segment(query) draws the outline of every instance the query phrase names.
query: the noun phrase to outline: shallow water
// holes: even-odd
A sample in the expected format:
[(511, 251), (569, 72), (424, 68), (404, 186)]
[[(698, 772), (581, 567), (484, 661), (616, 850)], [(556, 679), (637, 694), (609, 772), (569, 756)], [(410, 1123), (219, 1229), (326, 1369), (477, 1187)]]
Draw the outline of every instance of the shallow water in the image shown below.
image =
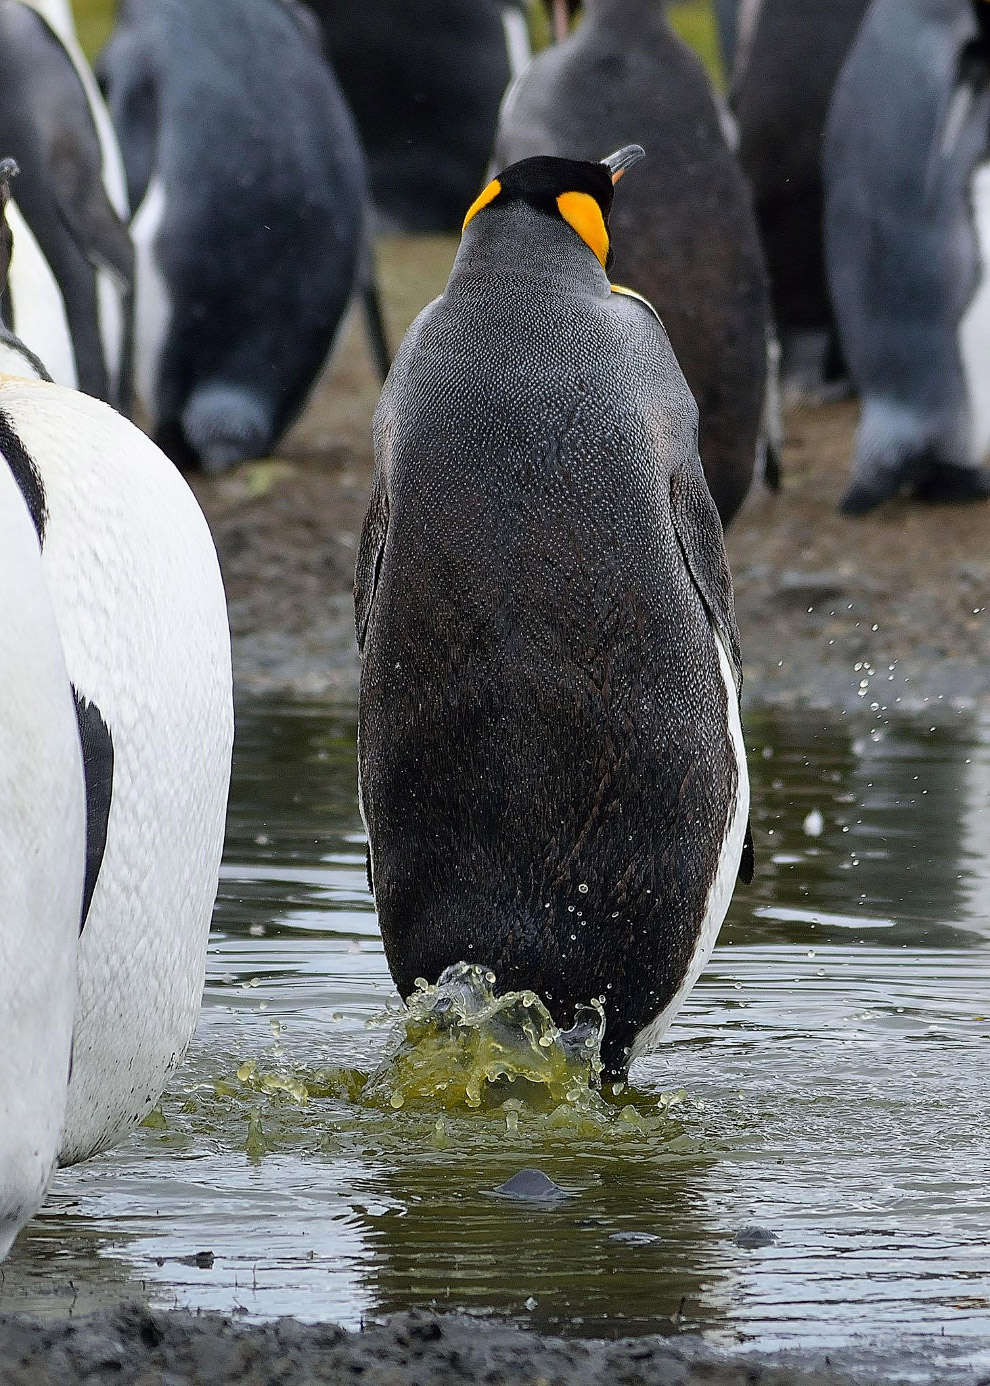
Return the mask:
[[(363, 1318), (422, 1304), (502, 1314), (550, 1331), (602, 1336), (704, 1330), (717, 1341), (769, 1347), (899, 1343), (941, 1332), (990, 1360), (990, 726), (957, 719), (950, 729), (903, 721), (880, 731), (815, 714), (749, 714), (758, 872), (753, 888), (740, 889), (713, 960), (659, 1054), (636, 1066), (627, 1117), (602, 1126), (510, 1110), (446, 1113), (358, 1105), (353, 1071), (370, 1072), (384, 1051), (395, 1004), (365, 883), (350, 721), (320, 708), (259, 703), (242, 707), (226, 850), (201, 1028), (155, 1119), (120, 1149), (59, 1177), (47, 1208), (22, 1237), (3, 1273), (0, 1308), (59, 1312), (145, 1296), (155, 1303), (357, 1323)], [(541, 1167), (571, 1196), (538, 1206), (495, 1199), (490, 1192), (521, 1167)], [(292, 1074), (295, 1064), (325, 1096), (263, 1091), (264, 1074)], [(738, 1245), (736, 1234), (755, 1224), (777, 1238), (766, 1246)]]

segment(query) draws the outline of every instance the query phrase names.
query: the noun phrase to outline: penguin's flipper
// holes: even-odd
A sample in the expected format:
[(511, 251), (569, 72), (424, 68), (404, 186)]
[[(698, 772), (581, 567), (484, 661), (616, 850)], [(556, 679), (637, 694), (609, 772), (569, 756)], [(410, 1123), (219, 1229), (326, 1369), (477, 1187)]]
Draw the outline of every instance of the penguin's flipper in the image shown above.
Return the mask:
[(692, 456), (673, 471), (670, 483), (671, 514), (675, 531), (687, 569), (721, 641), (734, 673), (737, 691), (741, 691), (742, 675), (739, 635), (735, 616), (732, 586), (724, 548), (721, 524), (703, 473), (696, 446)]
[(126, 287), (132, 286), (134, 274), (134, 249), (128, 229), (111, 204), (101, 178), (94, 178), (91, 159), (76, 132), (66, 127), (58, 131), (51, 148), (51, 179), (59, 214), (92, 267), (109, 270)]
[(375, 414), (374, 427), (375, 467), (368, 510), (365, 517), (358, 549), (354, 588), (356, 634), (359, 651), (362, 656), (388, 531), (389, 513), (387, 478), (390, 467), (394, 419), (393, 402), (397, 393), (401, 396), (410, 368), (410, 363), (416, 354), (424, 325), (429, 321), (441, 300), (436, 299), (425, 307), (407, 332), (393, 362)]
[(106, 847), (113, 783), (114, 753), (111, 735), (98, 706), (84, 697), (73, 687), (73, 691), (82, 751), (86, 800), (86, 856), (80, 932), (84, 929)]
[(376, 467), (368, 509), (363, 524), (356, 563), (354, 589), (356, 634), (359, 653), (363, 655), (365, 640), (369, 623), (388, 531), (389, 508), (382, 477), (382, 470), (380, 462)]
[(737, 878), (744, 884), (748, 885), (752, 882), (755, 866), (755, 856), (751, 820), (748, 819)]

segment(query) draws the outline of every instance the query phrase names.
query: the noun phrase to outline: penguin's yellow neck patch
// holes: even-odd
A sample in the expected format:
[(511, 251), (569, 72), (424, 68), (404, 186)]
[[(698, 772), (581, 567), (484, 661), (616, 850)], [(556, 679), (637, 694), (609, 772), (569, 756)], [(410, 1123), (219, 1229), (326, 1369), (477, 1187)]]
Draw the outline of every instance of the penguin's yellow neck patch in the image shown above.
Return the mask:
[(498, 179), (494, 179), (487, 185), (471, 205), (466, 214), (462, 226), (462, 234), (476, 214), (496, 198), (502, 190), (502, 185)]
[(569, 191), (559, 195), (556, 200), (561, 216), (577, 233), (589, 247), (604, 268), (608, 257), (609, 239), (601, 209), (594, 197), (584, 192)]

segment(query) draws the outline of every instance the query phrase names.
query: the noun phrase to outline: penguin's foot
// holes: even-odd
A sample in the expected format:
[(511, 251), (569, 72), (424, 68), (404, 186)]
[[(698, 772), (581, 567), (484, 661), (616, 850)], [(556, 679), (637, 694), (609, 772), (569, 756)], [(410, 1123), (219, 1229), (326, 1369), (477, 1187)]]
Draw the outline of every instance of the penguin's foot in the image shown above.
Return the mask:
[(856, 478), (843, 497), (839, 505), (840, 512), (849, 515), (865, 515), (897, 494), (899, 487), (899, 476), (896, 472), (879, 471), (870, 475)]
[(200, 465), (208, 474), (215, 475), (245, 461), (268, 455), (274, 441), (267, 410), (258, 397), (243, 387), (216, 382), (198, 387), (188, 401), (182, 415), (182, 427), (186, 440), (198, 459)]
[(984, 468), (967, 467), (946, 463), (936, 463), (920, 478), (915, 494), (920, 501), (935, 504), (960, 504), (981, 501), (990, 498), (990, 471)]

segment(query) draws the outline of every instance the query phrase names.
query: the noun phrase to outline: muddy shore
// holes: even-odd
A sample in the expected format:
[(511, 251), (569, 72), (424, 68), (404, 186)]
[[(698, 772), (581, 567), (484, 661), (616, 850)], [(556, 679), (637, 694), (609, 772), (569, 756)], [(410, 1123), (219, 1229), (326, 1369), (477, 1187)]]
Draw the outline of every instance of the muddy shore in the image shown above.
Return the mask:
[[(990, 706), (990, 506), (930, 507), (898, 501), (861, 520), (840, 516), (836, 507), (847, 481), (857, 410), (852, 401), (788, 411), (785, 421), (784, 485), (776, 496), (756, 485), (728, 537), (750, 701), (872, 712)], [(358, 668), (352, 625), (351, 586), (355, 554), (371, 476), (370, 422), (379, 389), (357, 321), (351, 321), (305, 415), (276, 457), (218, 479), (191, 478), (213, 528), (228, 589), (238, 687), (242, 695), (261, 692), (350, 699), (356, 695)], [(388, 318), (395, 343), (420, 307), (442, 288), (455, 246), (451, 239), (386, 242), (379, 256)]]
[(7, 1386), (67, 1386), (112, 1381), (120, 1386), (180, 1386), (289, 1386), (360, 1381), (367, 1386), (580, 1386), (854, 1386), (868, 1382), (905, 1383), (931, 1380), (960, 1386), (986, 1386), (987, 1378), (946, 1348), (904, 1350), (893, 1363), (867, 1347), (853, 1354), (722, 1355), (695, 1338), (640, 1338), (612, 1342), (547, 1339), (524, 1330), (462, 1316), (400, 1315), (352, 1334), (333, 1324), (309, 1325), (287, 1319), (263, 1325), (240, 1324), (224, 1316), (152, 1311), (129, 1305), (114, 1312), (58, 1323), (38, 1323), (19, 1318), (0, 1319), (0, 1380)]

